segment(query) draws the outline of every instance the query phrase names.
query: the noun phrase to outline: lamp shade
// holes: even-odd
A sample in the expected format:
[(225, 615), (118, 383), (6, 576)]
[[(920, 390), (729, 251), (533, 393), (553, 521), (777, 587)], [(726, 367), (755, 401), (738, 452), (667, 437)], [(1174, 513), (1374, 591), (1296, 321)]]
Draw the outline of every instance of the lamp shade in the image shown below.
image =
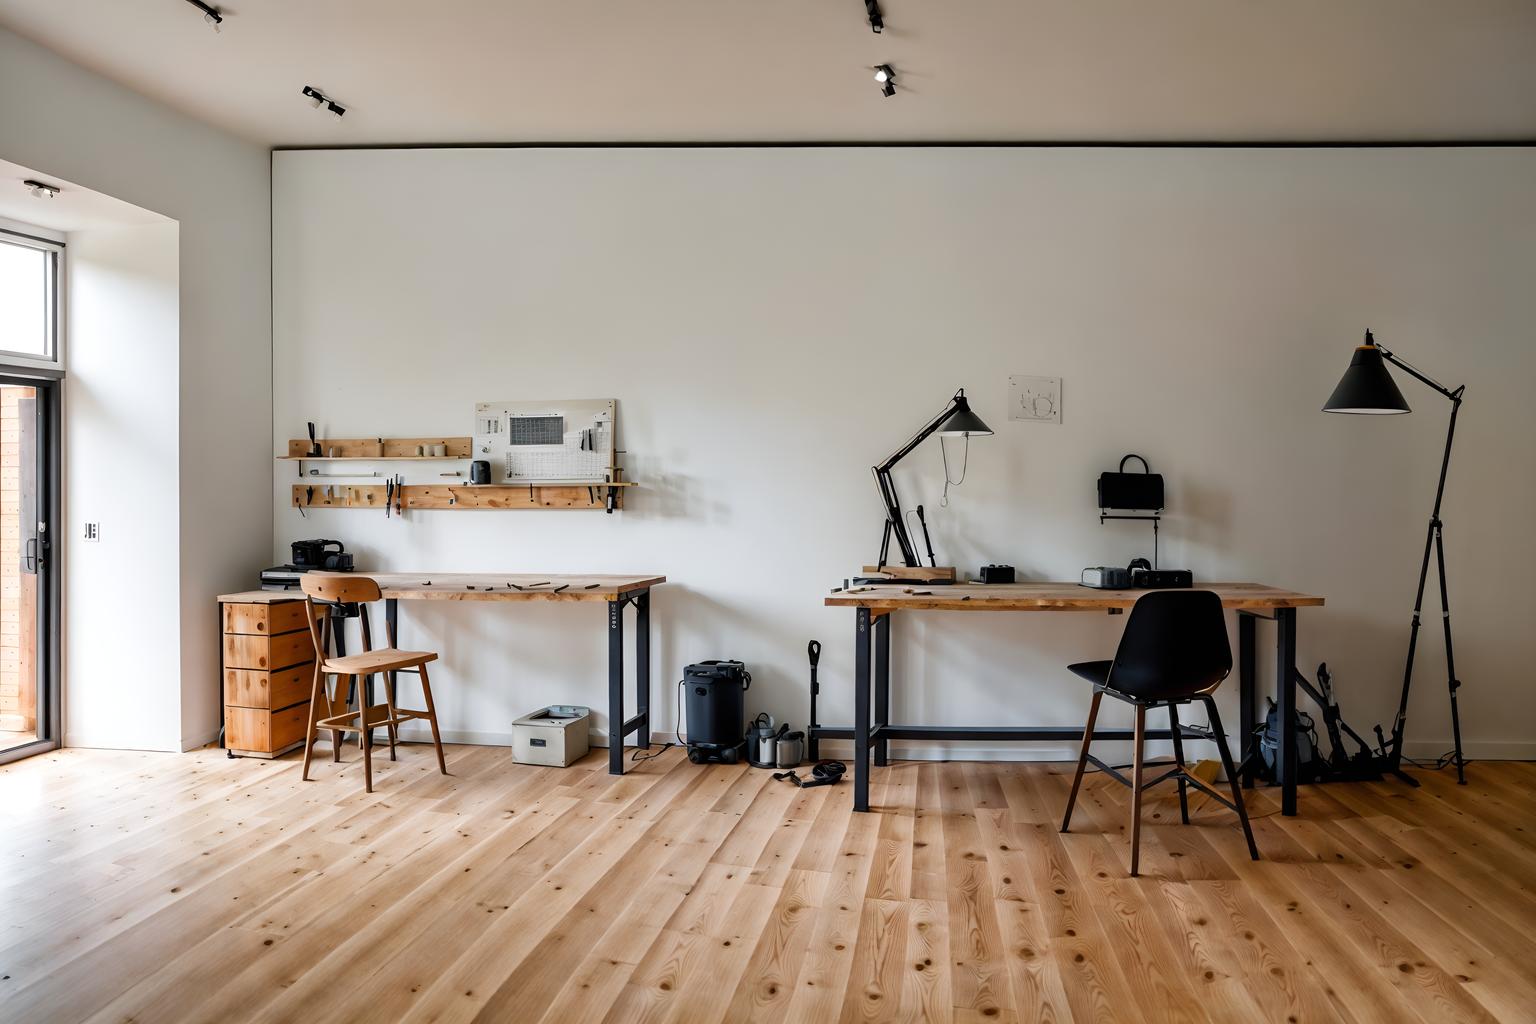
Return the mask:
[(1392, 376), (1380, 349), (1375, 344), (1371, 332), (1367, 330), (1364, 343), (1355, 349), (1349, 366), (1323, 408), (1324, 412), (1352, 414), (1399, 414), (1411, 411)]
[(954, 409), (936, 431), (940, 436), (951, 437), (988, 436), (994, 432), (970, 408), (968, 402), (962, 391), (953, 398)]

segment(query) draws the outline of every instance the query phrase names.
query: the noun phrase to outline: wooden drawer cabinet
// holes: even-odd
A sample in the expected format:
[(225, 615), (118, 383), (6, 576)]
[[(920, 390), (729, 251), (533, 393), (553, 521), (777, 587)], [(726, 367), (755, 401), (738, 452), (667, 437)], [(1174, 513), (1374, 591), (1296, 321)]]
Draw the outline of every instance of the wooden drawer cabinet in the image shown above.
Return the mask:
[(224, 706), (225, 744), (231, 755), (271, 758), (304, 743), (316, 653), (308, 629), (302, 594), (258, 591), (221, 596), (222, 650), (221, 681)]
[(314, 647), (306, 626), (303, 631), (289, 633), (277, 636), (254, 636), (225, 634), (224, 639), (224, 668), (275, 671), (314, 661)]
[(291, 600), (278, 604), (238, 604), (232, 603), (224, 605), (224, 633), (229, 634), (276, 635), (307, 629), (303, 600)]
[(226, 668), (224, 674), (225, 683), (224, 698), (226, 705), (262, 709), (281, 709), (308, 699), (313, 682), (313, 662), (276, 672)]

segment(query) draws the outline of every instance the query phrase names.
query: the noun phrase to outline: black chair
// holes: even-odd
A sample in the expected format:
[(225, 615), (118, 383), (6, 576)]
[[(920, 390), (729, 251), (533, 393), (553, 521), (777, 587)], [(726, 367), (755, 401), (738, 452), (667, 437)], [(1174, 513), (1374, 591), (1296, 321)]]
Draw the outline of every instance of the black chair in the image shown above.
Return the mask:
[[(1138, 875), (1142, 792), (1169, 779), (1177, 779), (1182, 822), (1189, 824), (1187, 786), (1192, 784), (1238, 814), (1252, 859), (1259, 859), (1239, 783), (1212, 694), (1229, 674), (1233, 664), (1220, 597), (1209, 591), (1173, 590), (1150, 592), (1139, 599), (1131, 610), (1114, 660), (1072, 664), (1068, 669), (1095, 684), (1083, 738), (1081, 752), (1061, 828), (1066, 833), (1088, 761), (1132, 791), (1131, 876)], [(1130, 779), (1089, 752), (1101, 698), (1107, 695), (1134, 705), (1134, 757)], [(1230, 801), (1186, 770), (1182, 741), (1192, 732), (1216, 743), (1231, 790)], [(1146, 767), (1168, 767), (1170, 762), (1143, 763), (1146, 711), (1162, 707), (1168, 709), (1174, 756), (1172, 770), (1149, 782), (1142, 781)], [(1197, 701), (1205, 704), (1210, 725), (1204, 730), (1180, 725), (1177, 707)]]

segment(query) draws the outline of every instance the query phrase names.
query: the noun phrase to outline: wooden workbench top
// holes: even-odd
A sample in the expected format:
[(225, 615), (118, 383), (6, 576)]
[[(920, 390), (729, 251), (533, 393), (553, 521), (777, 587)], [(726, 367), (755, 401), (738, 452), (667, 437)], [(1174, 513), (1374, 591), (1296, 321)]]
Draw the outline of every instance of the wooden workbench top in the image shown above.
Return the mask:
[(494, 601), (544, 600), (561, 601), (611, 601), (624, 594), (648, 589), (666, 581), (666, 576), (569, 574), (403, 573), (359, 573), (377, 581), (386, 599), (416, 600)]
[[(621, 596), (666, 582), (665, 576), (576, 574), (396, 573), (357, 572), (350, 575), (370, 578), (377, 582), (385, 599), (467, 601), (612, 601)], [(297, 588), (289, 591), (260, 591), (220, 596), (219, 601), (262, 603), (303, 599), (303, 592)]]
[[(826, 606), (863, 607), (884, 611), (907, 609), (921, 610), (1002, 611), (1099, 611), (1129, 608), (1149, 590), (1098, 590), (1067, 582), (1030, 582), (1013, 584), (891, 585), (859, 587), (846, 591), (836, 591), (825, 599)], [(1225, 608), (1257, 610), (1322, 606), (1325, 598), (1255, 583), (1197, 583), (1196, 588), (1218, 593)]]

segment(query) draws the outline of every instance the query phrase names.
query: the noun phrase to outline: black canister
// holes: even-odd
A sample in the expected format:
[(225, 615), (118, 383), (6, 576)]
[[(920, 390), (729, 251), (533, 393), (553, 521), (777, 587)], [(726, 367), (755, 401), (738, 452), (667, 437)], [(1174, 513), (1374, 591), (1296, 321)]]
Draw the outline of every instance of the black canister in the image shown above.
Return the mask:
[(685, 718), (688, 744), (712, 747), (735, 747), (742, 743), (745, 730), (745, 692), (750, 686), (751, 677), (740, 661), (711, 660), (686, 666), (684, 675), (685, 701)]

